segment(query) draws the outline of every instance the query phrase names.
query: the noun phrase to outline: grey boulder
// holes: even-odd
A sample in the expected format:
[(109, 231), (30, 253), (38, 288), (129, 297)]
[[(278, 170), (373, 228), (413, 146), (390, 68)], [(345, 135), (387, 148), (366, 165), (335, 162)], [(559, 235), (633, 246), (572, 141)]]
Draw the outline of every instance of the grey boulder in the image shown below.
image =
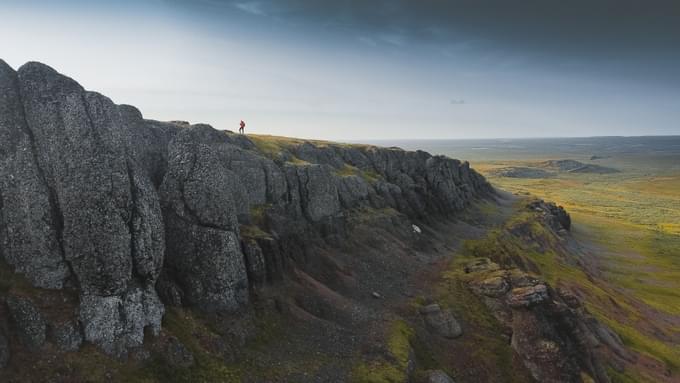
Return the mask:
[(463, 332), (461, 326), (450, 311), (451, 310), (443, 310), (439, 304), (431, 304), (420, 309), (421, 314), (429, 331), (436, 335), (446, 338), (451, 339), (461, 336)]
[(444, 372), (440, 370), (437, 370), (429, 372), (427, 380), (428, 383), (455, 383), (455, 381), (449, 376)]

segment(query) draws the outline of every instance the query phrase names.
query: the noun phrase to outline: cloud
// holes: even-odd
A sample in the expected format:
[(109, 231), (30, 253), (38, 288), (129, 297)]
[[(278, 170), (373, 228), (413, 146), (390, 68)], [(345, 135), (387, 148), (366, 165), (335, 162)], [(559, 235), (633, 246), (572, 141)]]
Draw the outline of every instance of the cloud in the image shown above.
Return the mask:
[(263, 9), (263, 3), (256, 1), (252, 1), (250, 2), (246, 2), (234, 3), (234, 7), (244, 12), (254, 15), (261, 16), (267, 15)]
[(357, 37), (357, 40), (366, 45), (373, 47), (377, 46), (377, 44), (375, 40), (373, 38), (365, 36), (361, 36)]
[[(450, 44), (471, 39), (489, 41), (529, 51), (559, 53), (565, 56), (576, 54), (604, 55), (637, 52), (649, 53), (674, 51), (680, 40), (680, 2), (663, 0), (643, 4), (636, 0), (574, 0), (567, 2), (540, 1), (474, 0), (342, 0), (330, 1), (308, 0), (243, 0), (231, 4), (241, 11), (256, 15), (275, 16), (292, 22), (353, 31), (360, 36), (372, 36), (374, 40), (401, 46), (407, 41), (424, 41)], [(394, 30), (401, 32), (395, 36)]]
[(405, 44), (405, 40), (404, 36), (400, 34), (390, 33), (381, 33), (383, 34), (379, 34), (378, 38), (382, 41), (389, 44), (397, 46), (402, 46)]

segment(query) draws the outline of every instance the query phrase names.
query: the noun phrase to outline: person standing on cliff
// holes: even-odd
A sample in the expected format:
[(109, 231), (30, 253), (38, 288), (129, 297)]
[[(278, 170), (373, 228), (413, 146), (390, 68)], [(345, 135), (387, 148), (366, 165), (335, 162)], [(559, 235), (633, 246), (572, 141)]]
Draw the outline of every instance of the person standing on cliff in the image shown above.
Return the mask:
[(240, 122), (239, 132), (240, 134), (244, 134), (245, 123), (242, 119)]

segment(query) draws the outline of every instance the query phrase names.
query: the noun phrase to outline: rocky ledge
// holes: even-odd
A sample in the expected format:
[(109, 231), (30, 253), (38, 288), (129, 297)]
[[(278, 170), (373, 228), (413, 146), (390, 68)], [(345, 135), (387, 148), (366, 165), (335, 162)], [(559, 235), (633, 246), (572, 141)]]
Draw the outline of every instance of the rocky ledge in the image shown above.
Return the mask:
[[(474, 200), (494, 193), (490, 185), (465, 162), (417, 151), (270, 138), (253, 139), (204, 125), (146, 120), (133, 106), (117, 105), (103, 95), (85, 90), (75, 81), (42, 64), (31, 61), (16, 71), (0, 60), (0, 258), (13, 275), (19, 275), (28, 283), (3, 285), (0, 295), (0, 367), (8, 363), (14, 339), (36, 351), (50, 343), (65, 351), (78, 350), (85, 341), (121, 358), (142, 345), (146, 335), (159, 333), (166, 305), (188, 306), (205, 311), (237, 311), (250, 303), (252, 287), (274, 281), (293, 263), (306, 263), (304, 248), (311, 241), (335, 242), (344, 235), (348, 211), (365, 208), (393, 209), (416, 221), (457, 214)], [(36, 289), (47, 292), (38, 298), (26, 292)], [(536, 301), (531, 293), (517, 299)]]

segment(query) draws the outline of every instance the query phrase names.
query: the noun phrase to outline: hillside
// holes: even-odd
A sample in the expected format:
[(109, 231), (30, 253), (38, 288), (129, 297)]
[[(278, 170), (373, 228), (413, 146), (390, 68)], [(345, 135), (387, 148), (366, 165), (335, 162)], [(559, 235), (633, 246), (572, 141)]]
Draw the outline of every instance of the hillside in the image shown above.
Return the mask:
[(466, 162), (416, 151), (265, 136), (245, 136), (199, 124), (149, 121), (133, 106), (117, 105), (103, 95), (85, 90), (76, 82), (39, 63), (27, 63), (16, 71), (0, 61), (0, 368), (0, 381), (140, 381), (423, 382), (527, 382), (608, 382), (636, 359), (608, 326), (591, 316), (575, 291), (558, 289), (551, 273), (559, 262), (580, 264), (572, 251), (571, 220), (563, 208), (542, 201), (526, 200), (497, 191)]

